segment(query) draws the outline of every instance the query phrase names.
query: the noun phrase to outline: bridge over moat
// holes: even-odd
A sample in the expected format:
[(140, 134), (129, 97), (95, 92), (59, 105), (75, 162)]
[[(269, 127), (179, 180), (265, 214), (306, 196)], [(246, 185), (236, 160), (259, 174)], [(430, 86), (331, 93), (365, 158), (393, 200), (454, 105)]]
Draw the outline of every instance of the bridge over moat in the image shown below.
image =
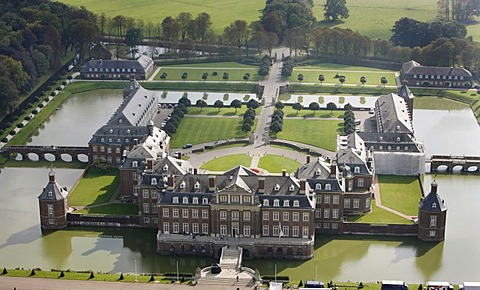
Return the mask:
[(0, 151), (1, 154), (8, 156), (16, 155), (17, 154), (22, 156), (22, 160), (29, 157), (30, 154), (35, 154), (39, 159), (46, 159), (47, 154), (51, 155), (56, 159), (54, 161), (63, 160), (62, 155), (66, 155), (70, 156), (72, 160), (77, 160), (81, 162), (88, 162), (89, 158), (89, 147), (79, 146), (53, 146), (9, 146), (3, 147)]
[(430, 162), (430, 171), (432, 172), (445, 171), (449, 172), (458, 171), (474, 173), (480, 173), (480, 156), (468, 156), (462, 155), (464, 156), (448, 155), (433, 155), (428, 162)]

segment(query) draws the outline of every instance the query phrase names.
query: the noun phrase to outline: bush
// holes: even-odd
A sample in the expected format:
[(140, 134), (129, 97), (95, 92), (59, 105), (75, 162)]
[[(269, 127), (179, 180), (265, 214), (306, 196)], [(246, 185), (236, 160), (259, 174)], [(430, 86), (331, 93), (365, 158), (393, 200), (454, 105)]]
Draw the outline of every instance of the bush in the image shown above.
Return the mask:
[(23, 128), (24, 126), (24, 124), (22, 123), (18, 123), (16, 126), (19, 128)]
[(63, 88), (60, 86), (59, 85), (56, 89), (56, 90), (61, 91)]
[(44, 100), (44, 101), (49, 102), (50, 98), (49, 100), (49, 97), (46, 97)]
[(12, 136), (13, 136), (17, 133), (13, 130), (11, 130), (9, 134)]
[(43, 108), (44, 106), (42, 103), (38, 105), (39, 108)]
[(6, 137), (2, 138), (1, 142), (2, 141), (4, 143), (8, 142), (8, 140)]
[(55, 96), (56, 94), (53, 90), (50, 94), (51, 96)]
[(30, 121), (31, 119), (31, 117), (30, 116), (26, 116), (25, 115), (24, 120)]
[(69, 80), (72, 80), (73, 79), (72, 75), (70, 75), (66, 78)]
[(32, 114), (36, 115), (37, 113), (38, 115), (38, 111), (39, 110), (36, 109), (32, 110)]
[(68, 83), (65, 79), (62, 83), (63, 86), (66, 86)]

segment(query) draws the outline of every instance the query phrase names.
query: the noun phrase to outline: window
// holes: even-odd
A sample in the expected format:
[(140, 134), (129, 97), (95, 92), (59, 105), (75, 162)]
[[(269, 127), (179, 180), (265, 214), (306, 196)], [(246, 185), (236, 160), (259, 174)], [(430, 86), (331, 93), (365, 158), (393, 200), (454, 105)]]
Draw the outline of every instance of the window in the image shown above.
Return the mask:
[(316, 202), (317, 204), (321, 204), (322, 202), (322, 195), (318, 195), (320, 194), (316, 195)]
[(279, 191), (280, 187), (279, 184), (276, 184), (274, 188), (275, 191)]
[(236, 195), (232, 195), (234, 196), (231, 196), (231, 202), (234, 203), (239, 203), (240, 199), (240, 197)]
[(250, 226), (244, 226), (243, 233), (245, 237), (249, 237), (251, 235)]
[(149, 222), (150, 224), (150, 218), (148, 217), (144, 217), (144, 223), (148, 224)]
[(143, 190), (143, 198), (148, 199), (149, 197), (149, 191), (147, 190)]
[(353, 208), (359, 208), (359, 199), (353, 199)]
[(202, 234), (206, 234), (210, 233), (208, 231), (208, 225), (207, 223), (203, 223), (202, 226)]
[(324, 202), (325, 204), (329, 204), (330, 202), (330, 195), (325, 195), (324, 198)]
[(178, 204), (178, 197), (173, 197), (173, 202), (174, 204)]
[(321, 183), (317, 183), (315, 186), (315, 190), (320, 191), (318, 190), (322, 190), (322, 184)]
[(275, 236), (279, 236), (279, 226), (275, 225), (273, 227), (273, 231), (272, 235)]
[(184, 204), (188, 204), (188, 197), (183, 197), (182, 202)]
[(303, 215), (303, 220), (304, 222), (308, 222), (309, 220), (309, 213), (308, 212), (304, 212)]
[(315, 218), (321, 218), (321, 208), (316, 208), (315, 211)]
[(262, 235), (265, 236), (269, 236), (269, 226), (267, 225), (263, 225)]
[(152, 190), (151, 193), (152, 200), (153, 199), (157, 199), (158, 195), (157, 197), (157, 191), (156, 190)]
[(54, 206), (53, 204), (49, 204), (47, 205), (48, 209), (48, 213), (49, 215), (53, 215), (54, 213)]
[(284, 200), (283, 205), (285, 207), (289, 207), (289, 200)]
[(431, 237), (435, 237), (436, 235), (436, 231), (434, 230), (430, 230), (429, 235)]
[(333, 198), (333, 204), (339, 204), (339, 196), (338, 195), (334, 195)]
[(274, 221), (278, 221), (279, 219), (279, 212), (273, 212), (273, 219)]
[(251, 200), (250, 196), (243, 196), (243, 203), (250, 203), (251, 201)]
[(163, 208), (162, 215), (164, 217), (169, 217), (169, 209), (167, 208)]
[(208, 204), (208, 198), (203, 198), (202, 200), (202, 204)]
[(282, 217), (283, 221), (288, 221), (289, 219), (289, 212), (283, 212)]
[(334, 229), (338, 229), (338, 223), (332, 223), (331, 228)]
[(370, 208), (371, 206), (371, 198), (369, 197), (367, 198), (366, 199), (366, 208)]
[(194, 185), (194, 189), (199, 189), (200, 187), (200, 183), (197, 181)]
[(97, 152), (97, 146), (93, 145), (95, 146), (92, 146), (93, 152)]
[(227, 202), (227, 196), (225, 195), (220, 195), (220, 202)]
[(222, 236), (226, 236), (227, 234), (227, 226), (225, 225), (220, 225), (220, 235)]
[(198, 204), (198, 197), (194, 197), (192, 200), (193, 205), (194, 204)]
[(232, 220), (239, 220), (239, 212), (237, 211), (232, 211), (231, 214)]
[(182, 209), (182, 217), (184, 218), (188, 218), (189, 217), (188, 210), (189, 209)]
[(299, 227), (297, 226), (293, 226), (292, 229), (292, 236), (294, 237), (298, 237), (299, 233)]
[(289, 237), (289, 226), (283, 226), (282, 228), (283, 236), (288, 237)]
[(302, 229), (302, 237), (304, 238), (308, 238), (309, 234), (309, 230), (308, 226), (303, 226)]
[(299, 221), (299, 212), (293, 212), (293, 221)]
[(179, 210), (177, 209), (173, 209), (173, 211), (172, 215), (174, 218), (178, 218), (179, 216)]
[(273, 205), (274, 206), (278, 207), (279, 205), (279, 200), (277, 199), (275, 199)]
[(329, 219), (330, 217), (330, 209), (324, 209), (324, 217), (325, 219)]
[(143, 203), (143, 212), (145, 213), (149, 213), (149, 207), (150, 209), (149, 203)]
[(430, 226), (431, 228), (435, 228), (436, 226), (437, 220), (437, 216), (431, 216), (430, 219)]
[(49, 219), (48, 222), (49, 220), (49, 224), (55, 224), (55, 220), (53, 219)]
[(207, 219), (208, 217), (208, 210), (202, 210), (202, 217), (203, 219)]
[(244, 221), (249, 221), (250, 219), (250, 213), (251, 215), (250, 211), (244, 211), (243, 213), (243, 217)]
[(437, 206), (438, 205), (434, 202), (433, 204), (432, 202), (432, 208), (436, 208)]
[(168, 234), (170, 230), (170, 229), (169, 225), (170, 226), (169, 222), (164, 222), (163, 225), (163, 232)]
[(334, 219), (338, 219), (338, 214), (339, 210), (337, 209), (333, 209), (332, 212), (332, 218)]
[(323, 223), (323, 228), (325, 229), (329, 229), (330, 227), (330, 223)]
[(192, 209), (192, 218), (193, 218), (197, 219), (198, 217), (198, 209)]
[(350, 198), (345, 198), (344, 201), (344, 208), (350, 208)]
[(331, 184), (325, 184), (325, 190), (330, 191), (331, 189)]
[(226, 220), (227, 218), (227, 212), (225, 211), (220, 211), (220, 219), (222, 220)]
[(358, 178), (357, 182), (357, 186), (359, 187), (363, 187), (364, 185), (364, 179), (362, 178)]
[(189, 233), (189, 223), (183, 223), (183, 232), (185, 233)]
[(290, 184), (289, 191), (292, 192), (293, 192), (295, 188), (293, 184), (291, 186)]
[(263, 212), (263, 219), (264, 221), (268, 221), (269, 219), (269, 212)]
[(354, 173), (356, 173), (356, 174), (360, 173), (360, 167), (356, 167), (358, 166), (354, 167)]
[(263, 206), (269, 206), (269, 201), (266, 199), (264, 199), (263, 202)]
[(173, 233), (179, 233), (179, 223), (175, 222), (173, 224)]
[(193, 223), (192, 226), (192, 231), (194, 234), (198, 234), (199, 232), (199, 224), (197, 223)]
[(293, 207), (299, 207), (299, 201), (298, 200), (294, 200), (293, 203)]

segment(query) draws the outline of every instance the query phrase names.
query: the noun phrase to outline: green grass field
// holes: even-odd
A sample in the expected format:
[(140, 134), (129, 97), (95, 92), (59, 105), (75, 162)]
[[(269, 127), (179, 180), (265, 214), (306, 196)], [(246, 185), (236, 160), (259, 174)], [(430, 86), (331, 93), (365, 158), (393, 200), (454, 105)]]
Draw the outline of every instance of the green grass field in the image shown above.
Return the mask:
[(362, 216), (352, 216), (354, 215), (347, 216), (347, 221), (351, 222), (366, 223), (392, 224), (411, 224), (412, 222), (388, 211), (377, 207), (375, 201), (372, 205), (372, 212)]
[(336, 136), (342, 129), (342, 125), (343, 121), (329, 120), (287, 119), (289, 118), (285, 119), (284, 118), (283, 131), (277, 134), (277, 138), (280, 139), (289, 140), (301, 143), (312, 145), (323, 148), (330, 151), (335, 151), (336, 147)]
[(119, 184), (119, 170), (116, 168), (105, 170), (100, 170), (93, 167), (90, 167), (82, 179), (74, 190), (69, 196), (69, 204), (72, 206), (84, 206), (105, 203), (109, 202), (112, 196)]
[(134, 204), (107, 204), (89, 208), (85, 208), (81, 210), (76, 211), (75, 213), (78, 214), (95, 214), (118, 215), (137, 215), (138, 213), (138, 206)]
[(441, 110), (459, 110), (469, 108), (466, 104), (445, 98), (435, 97), (416, 97), (414, 103), (414, 109)]
[(295, 67), (293, 71), (292, 76), (288, 78), (290, 82), (298, 83), (298, 75), (302, 73), (304, 78), (302, 83), (310, 83), (321, 84), (318, 80), (319, 75), (322, 74), (326, 77), (323, 85), (335, 84), (336, 85), (340, 84), (338, 78), (333, 78), (337, 73), (345, 76), (345, 84), (356, 84), (360, 86), (360, 77), (365, 76), (367, 81), (365, 85), (372, 85), (383, 86), (380, 81), (381, 77), (386, 77), (389, 85), (395, 85), (395, 71), (383, 70), (374, 68), (327, 63), (313, 66), (303, 66)]
[(241, 128), (243, 123), (243, 118), (225, 118), (191, 117), (187, 115), (181, 121), (176, 133), (174, 134), (170, 144), (171, 148), (178, 148), (188, 143), (195, 144), (214, 141), (219, 139), (221, 140), (233, 138), (245, 138), (246, 136), (245, 132), (241, 132)]
[[(243, 104), (242, 108), (235, 110), (235, 108), (227, 107), (221, 109), (220, 111), (216, 108), (212, 107), (208, 107), (200, 108), (193, 106), (188, 108), (188, 115), (192, 116), (195, 115), (217, 116), (240, 116), (244, 114), (247, 109), (248, 108), (244, 105)], [(229, 105), (231, 103), (229, 102), (225, 102), (225, 105)]]
[[(160, 72), (156, 75), (155, 79), (159, 80), (163, 72), (167, 73), (167, 80), (182, 81), (181, 76), (185, 71), (188, 75), (187, 81), (196, 81), (203, 82), (202, 76), (204, 72), (209, 74), (206, 82), (217, 81), (223, 81), (223, 74), (228, 72), (229, 78), (227, 81), (244, 81), (243, 76), (247, 73), (251, 74), (249, 81), (256, 82), (262, 78), (257, 73), (258, 68), (254, 66), (245, 65), (232, 62), (227, 62), (225, 63), (216, 63), (196, 64), (186, 65), (162, 66)], [(216, 72), (216, 77), (214, 74)]]
[(260, 159), (258, 167), (266, 170), (271, 173), (281, 173), (284, 168), (286, 171), (288, 173), (294, 172), (301, 165), (298, 161), (279, 155), (268, 154)]
[(378, 179), (380, 190), (382, 205), (386, 206), (404, 214), (412, 216), (418, 216), (418, 204), (422, 195), (421, 194), (420, 184), (416, 176), (401, 176), (379, 175)]
[(342, 110), (335, 111), (325, 110), (319, 110), (314, 113), (310, 110), (308, 108), (304, 108), (303, 110), (298, 111), (294, 110), (291, 106), (285, 106), (283, 109), (286, 118), (291, 117), (313, 118), (311, 117), (320, 118), (338, 118), (343, 119), (344, 111)]
[(236, 154), (234, 155), (229, 155), (216, 158), (208, 162), (201, 166), (201, 168), (211, 171), (226, 171), (240, 165), (247, 167), (249, 167), (252, 161), (252, 157), (248, 155), (244, 154)]

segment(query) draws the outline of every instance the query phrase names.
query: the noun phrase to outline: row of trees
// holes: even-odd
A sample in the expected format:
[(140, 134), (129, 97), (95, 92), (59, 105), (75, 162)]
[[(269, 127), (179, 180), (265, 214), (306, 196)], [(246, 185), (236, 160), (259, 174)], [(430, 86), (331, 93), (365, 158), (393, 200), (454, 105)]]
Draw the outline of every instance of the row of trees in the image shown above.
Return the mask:
[(277, 102), (275, 105), (275, 110), (272, 115), (270, 126), (269, 128), (271, 132), (273, 132), (275, 135), (283, 130), (283, 125), (284, 111), (283, 113), (284, 104), (281, 102)]
[(480, 16), (480, 0), (438, 0), (437, 4), (438, 6), (438, 15), (439, 19), (446, 21), (452, 20), (456, 21), (465, 22), (471, 21), (474, 16)]
[(348, 104), (344, 106), (344, 110), (345, 109), (343, 120), (344, 118), (344, 125), (343, 130), (345, 135), (348, 135), (355, 132), (355, 117), (353, 111), (353, 107), (349, 104)]

